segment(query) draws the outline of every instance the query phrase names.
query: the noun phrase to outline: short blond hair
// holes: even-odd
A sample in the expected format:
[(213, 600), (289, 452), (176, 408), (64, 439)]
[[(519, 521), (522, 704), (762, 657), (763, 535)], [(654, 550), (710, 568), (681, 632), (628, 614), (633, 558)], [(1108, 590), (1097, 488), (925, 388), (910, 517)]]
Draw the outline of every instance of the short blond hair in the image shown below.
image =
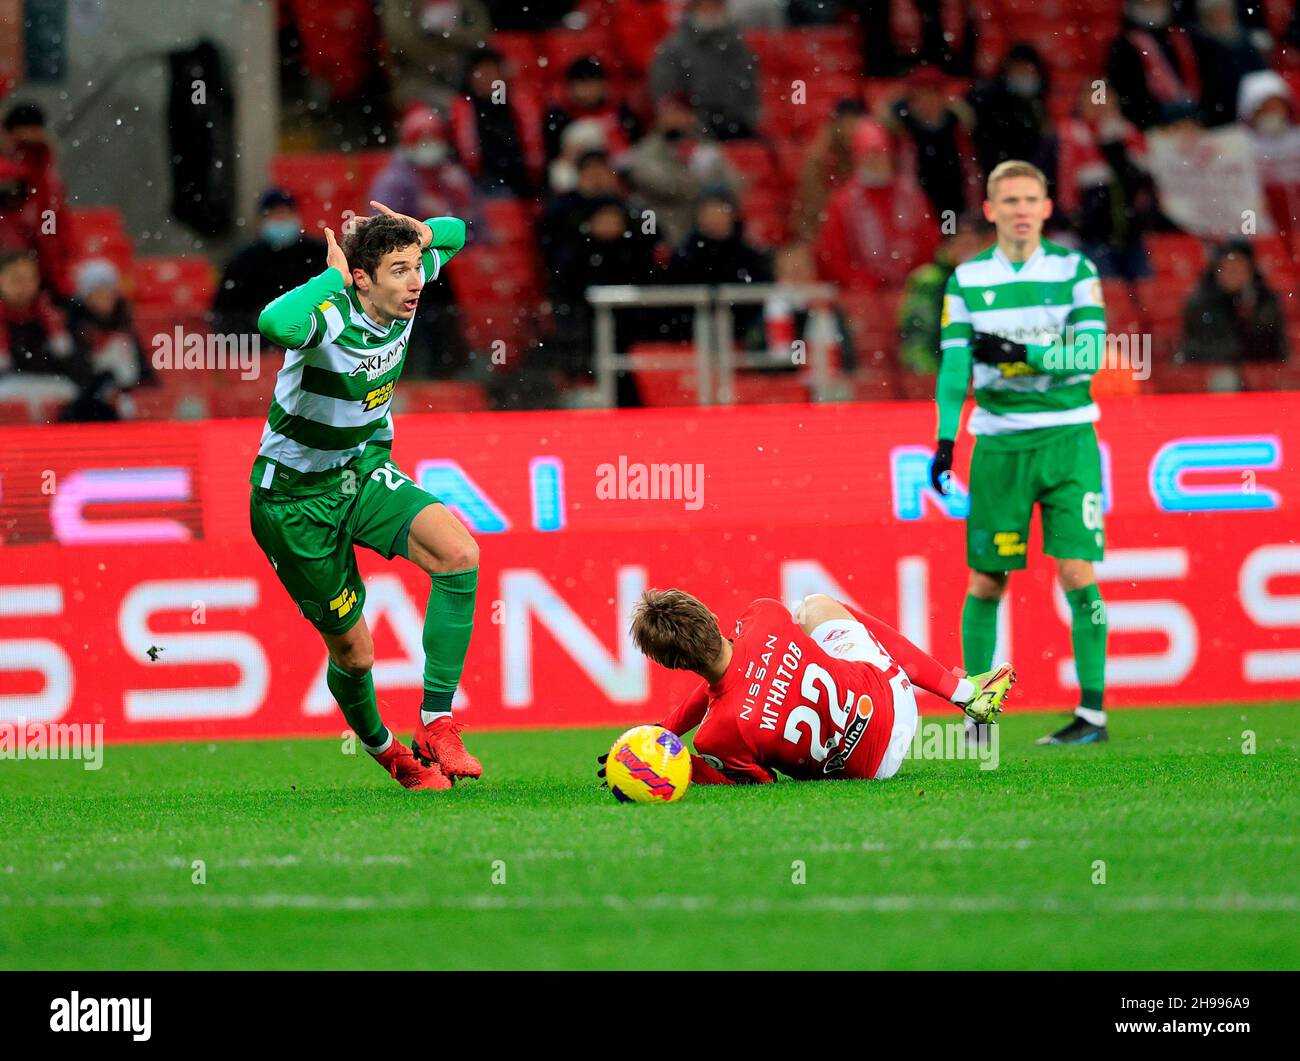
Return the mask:
[(986, 197), (991, 201), (994, 197), (996, 185), (1006, 178), (1026, 177), (1035, 179), (1041, 184), (1045, 197), (1048, 191), (1048, 185), (1046, 176), (1039, 168), (1031, 163), (1020, 160), (1006, 160), (996, 166), (989, 174), (986, 187)]

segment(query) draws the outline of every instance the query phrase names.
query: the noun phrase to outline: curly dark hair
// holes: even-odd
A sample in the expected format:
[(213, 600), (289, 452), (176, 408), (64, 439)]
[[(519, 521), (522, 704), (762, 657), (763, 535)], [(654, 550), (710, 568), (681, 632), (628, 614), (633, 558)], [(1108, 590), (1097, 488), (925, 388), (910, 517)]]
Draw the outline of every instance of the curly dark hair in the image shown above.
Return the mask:
[(382, 257), (393, 251), (420, 244), (420, 233), (413, 225), (403, 220), (383, 214), (368, 218), (359, 219), (351, 231), (344, 236), (341, 246), (350, 268), (360, 268), (374, 280)]

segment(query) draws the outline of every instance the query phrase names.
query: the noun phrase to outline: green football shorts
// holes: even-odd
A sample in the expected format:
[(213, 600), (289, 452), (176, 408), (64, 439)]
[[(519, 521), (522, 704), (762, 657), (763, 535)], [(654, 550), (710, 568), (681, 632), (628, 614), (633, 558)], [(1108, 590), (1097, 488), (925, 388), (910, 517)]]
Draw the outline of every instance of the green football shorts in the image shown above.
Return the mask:
[(418, 513), (439, 499), (420, 487), (389, 459), (362, 476), (350, 490), (342, 488), (310, 497), (293, 497), (253, 487), (250, 505), (250, 518), (253, 535), (302, 615), (323, 633), (344, 633), (361, 618), (366, 593), (355, 558), (354, 543), (365, 546), (390, 560), (394, 555), (406, 556), (410, 524)]
[(967, 524), (968, 567), (979, 572), (1001, 572), (1024, 569), (1031, 518), (1036, 503), (1040, 509), (1044, 553), (1060, 559), (1102, 560), (1104, 551), (1100, 454), (1093, 425), (1089, 423), (1054, 430), (1043, 444), (1025, 449), (1003, 449), (978, 439), (972, 454), (970, 478), (970, 508)]

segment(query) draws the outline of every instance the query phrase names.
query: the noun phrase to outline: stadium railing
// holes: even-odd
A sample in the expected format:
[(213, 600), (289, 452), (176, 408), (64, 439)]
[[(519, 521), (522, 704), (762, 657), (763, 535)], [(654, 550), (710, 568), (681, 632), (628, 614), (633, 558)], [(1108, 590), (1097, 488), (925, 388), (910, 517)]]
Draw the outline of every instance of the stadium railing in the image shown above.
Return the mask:
[(735, 350), (733, 324), (734, 306), (763, 304), (778, 296), (796, 310), (809, 310), (808, 340), (805, 344), (813, 400), (823, 400), (831, 395), (833, 327), (824, 325), (837, 290), (830, 284), (735, 284), (727, 285), (600, 285), (587, 288), (586, 296), (594, 311), (593, 345), (596, 388), (604, 405), (611, 408), (616, 404), (617, 378), (619, 371), (679, 371), (683, 365), (679, 358), (642, 354), (634, 356), (616, 348), (615, 310), (658, 309), (691, 309), (697, 401), (701, 405), (735, 403), (737, 369), (773, 367), (771, 352), (745, 352)]

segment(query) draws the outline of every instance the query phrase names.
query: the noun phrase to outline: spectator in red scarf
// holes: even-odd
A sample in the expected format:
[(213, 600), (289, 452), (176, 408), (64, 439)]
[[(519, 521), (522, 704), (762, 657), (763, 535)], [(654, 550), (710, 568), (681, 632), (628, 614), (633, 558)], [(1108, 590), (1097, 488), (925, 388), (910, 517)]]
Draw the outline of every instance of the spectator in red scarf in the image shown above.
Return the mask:
[(910, 272), (933, 255), (938, 243), (938, 225), (923, 194), (910, 175), (898, 173), (888, 133), (878, 122), (864, 118), (857, 126), (853, 138), (854, 178), (832, 196), (817, 244), (818, 263), (821, 276), (849, 291), (900, 287)]
[(3, 123), (3, 149), (0, 153), (0, 249), (32, 249), (38, 254), (42, 284), (62, 301), (72, 295), (70, 220), (63, 183), (54, 160), (43, 113), (36, 105), (20, 104), (8, 110)]
[(1188, 107), (1197, 108), (1202, 94), (1200, 69), (1191, 37), (1185, 30), (1170, 25), (1171, 13), (1169, 0), (1126, 0), (1120, 33), (1110, 46), (1107, 70), (1108, 89), (1118, 93), (1124, 116), (1142, 131), (1186, 115)]
[(48, 292), (42, 290), (37, 257), (32, 251), (9, 251), (0, 254), (0, 377), (16, 374), (35, 376), (61, 376), (80, 382), (85, 376), (81, 363), (74, 355), (74, 347), (63, 312), (54, 304)]
[(483, 194), (495, 197), (529, 197), (540, 183), (544, 162), (540, 111), (535, 101), (517, 88), (507, 88), (502, 55), (494, 49), (484, 48), (476, 51), (468, 61), (464, 93), (455, 100), (452, 112), (453, 139), (460, 158)]

